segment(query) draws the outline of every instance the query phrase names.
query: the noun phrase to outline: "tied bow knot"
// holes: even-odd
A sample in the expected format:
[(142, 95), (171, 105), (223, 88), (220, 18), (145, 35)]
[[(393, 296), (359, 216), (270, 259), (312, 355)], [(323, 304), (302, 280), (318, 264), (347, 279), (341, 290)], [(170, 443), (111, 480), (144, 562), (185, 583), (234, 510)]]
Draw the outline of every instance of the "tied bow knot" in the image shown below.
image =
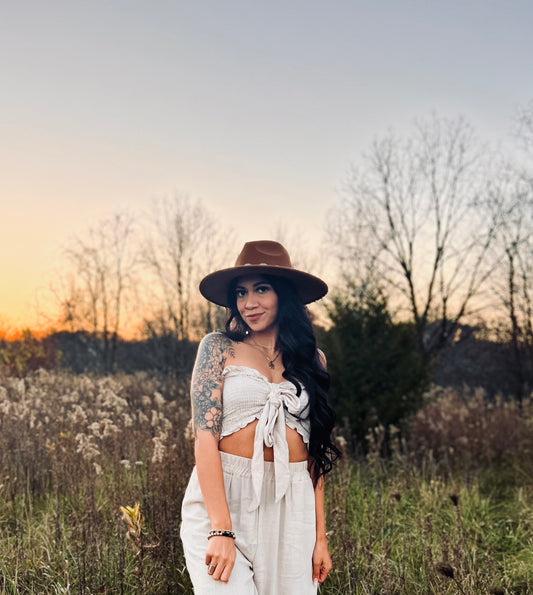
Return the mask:
[(264, 473), (263, 444), (274, 449), (275, 493), (276, 503), (284, 496), (288, 488), (290, 476), (289, 471), (289, 456), (285, 426), (285, 408), (293, 415), (298, 414), (300, 407), (300, 403), (295, 386), (291, 383), (277, 384), (269, 383), (270, 389), (265, 405), (257, 425), (254, 438), (254, 449), (252, 461), (252, 482), (254, 490), (254, 496), (251, 510), (256, 509), (260, 501)]
[(277, 426), (280, 415), (283, 415), (283, 428), (284, 426), (284, 407), (292, 414), (298, 413), (299, 407), (299, 402), (294, 385), (286, 388), (279, 385), (272, 385), (262, 414), (260, 420), (264, 417), (265, 421), (262, 433), (264, 444), (269, 447), (274, 447), (274, 433)]

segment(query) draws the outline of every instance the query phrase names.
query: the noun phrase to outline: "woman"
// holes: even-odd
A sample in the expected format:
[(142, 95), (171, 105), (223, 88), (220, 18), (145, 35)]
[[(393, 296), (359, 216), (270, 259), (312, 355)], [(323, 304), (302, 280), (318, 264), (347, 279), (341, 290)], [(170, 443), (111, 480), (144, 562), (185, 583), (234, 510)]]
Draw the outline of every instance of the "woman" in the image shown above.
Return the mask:
[(324, 296), (328, 287), (322, 280), (292, 267), (287, 251), (277, 241), (247, 242), (233, 267), (209, 274), (200, 284), (200, 291), (208, 300), (228, 308), (226, 333), (210, 333), (200, 343), (191, 383), (192, 414), (195, 431), (195, 466), (183, 501), (181, 534), (189, 573), (197, 595), (222, 591), (238, 595), (304, 595), (316, 593), (317, 584), (324, 581), (332, 567), (326, 539), (323, 478), (339, 453), (330, 438), (335, 416), (327, 401), (328, 378), (323, 354), (318, 350), (305, 305)]

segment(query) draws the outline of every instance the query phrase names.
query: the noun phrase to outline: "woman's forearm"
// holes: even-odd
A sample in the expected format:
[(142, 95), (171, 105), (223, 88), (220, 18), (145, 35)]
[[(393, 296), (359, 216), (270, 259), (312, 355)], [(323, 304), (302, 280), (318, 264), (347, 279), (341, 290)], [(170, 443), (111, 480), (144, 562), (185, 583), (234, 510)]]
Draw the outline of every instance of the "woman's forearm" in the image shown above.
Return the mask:
[(315, 489), (316, 538), (313, 556), (313, 580), (314, 584), (323, 583), (332, 568), (332, 562), (330, 557), (326, 535), (324, 500), (324, 479), (322, 476), (318, 479)]
[(196, 468), (199, 482), (207, 512), (213, 529), (231, 530), (232, 526), (230, 514), (226, 498), (224, 486), (224, 479), (218, 446), (218, 442), (211, 432), (198, 431), (195, 442), (195, 450)]
[(325, 517), (324, 494), (324, 479), (322, 475), (318, 480), (314, 490), (315, 498), (316, 533), (317, 540), (326, 539), (326, 526)]

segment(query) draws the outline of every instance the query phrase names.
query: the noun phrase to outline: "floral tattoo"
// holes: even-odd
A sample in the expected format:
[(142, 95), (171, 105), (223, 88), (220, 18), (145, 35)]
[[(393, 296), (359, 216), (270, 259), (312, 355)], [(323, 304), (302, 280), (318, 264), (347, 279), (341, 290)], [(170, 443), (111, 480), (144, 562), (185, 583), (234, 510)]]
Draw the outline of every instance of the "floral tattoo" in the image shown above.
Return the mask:
[(220, 391), (222, 380), (222, 372), (227, 356), (234, 357), (234, 349), (231, 340), (220, 333), (213, 333), (206, 336), (200, 344), (192, 377), (191, 388), (191, 398), (195, 433), (199, 430), (207, 430), (217, 437), (220, 436), (222, 421), (222, 399)]

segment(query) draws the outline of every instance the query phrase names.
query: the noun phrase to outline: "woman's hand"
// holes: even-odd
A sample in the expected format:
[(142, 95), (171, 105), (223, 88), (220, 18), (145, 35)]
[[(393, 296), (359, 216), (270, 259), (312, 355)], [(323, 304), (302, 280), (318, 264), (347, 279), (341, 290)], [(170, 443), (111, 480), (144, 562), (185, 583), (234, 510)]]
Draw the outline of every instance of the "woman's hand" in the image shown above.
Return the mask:
[(313, 581), (315, 584), (324, 582), (332, 568), (332, 563), (326, 538), (324, 537), (316, 541), (312, 559), (313, 563)]
[(207, 566), (207, 572), (211, 575), (214, 580), (219, 580), (227, 584), (234, 565), (236, 557), (236, 550), (233, 537), (217, 536), (209, 538), (206, 553), (205, 562)]

